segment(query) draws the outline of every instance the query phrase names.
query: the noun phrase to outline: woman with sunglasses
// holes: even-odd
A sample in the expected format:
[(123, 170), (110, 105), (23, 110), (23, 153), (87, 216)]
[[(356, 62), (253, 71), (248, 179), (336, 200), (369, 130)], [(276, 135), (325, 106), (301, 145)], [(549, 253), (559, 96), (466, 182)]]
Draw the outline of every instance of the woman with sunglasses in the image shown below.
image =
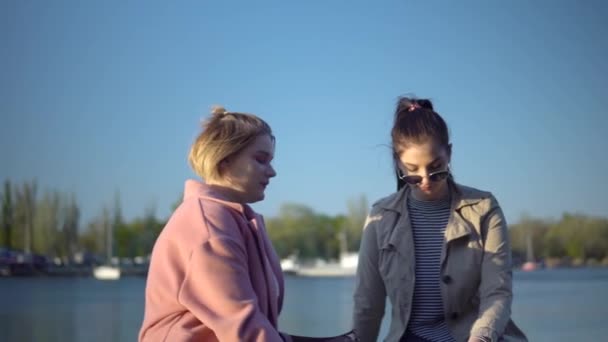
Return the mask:
[(454, 341), (461, 342), (500, 341), (526, 341), (526, 337), (511, 320), (512, 282), (511, 253), (506, 222), (498, 202), (491, 193), (460, 185), (455, 182), (450, 169), (452, 147), (445, 121), (433, 108), (430, 100), (401, 97), (398, 101), (391, 135), (393, 158), (397, 184), (397, 192), (376, 202), (371, 210), (364, 229), (360, 250), (354, 298), (354, 329), (360, 341), (376, 341), (385, 309), (385, 302), (387, 295), (392, 307), (387, 341), (424, 342)]

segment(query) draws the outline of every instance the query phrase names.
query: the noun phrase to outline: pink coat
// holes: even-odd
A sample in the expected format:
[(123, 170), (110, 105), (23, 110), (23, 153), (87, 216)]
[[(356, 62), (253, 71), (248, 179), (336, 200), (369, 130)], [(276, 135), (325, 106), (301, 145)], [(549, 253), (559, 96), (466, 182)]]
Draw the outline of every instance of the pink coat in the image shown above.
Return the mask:
[(277, 328), (278, 315), (281, 311), (284, 293), (284, 281), (278, 258), (266, 233), (262, 217), (254, 212), (249, 206), (224, 200), (203, 183), (188, 179), (185, 186), (183, 203), (177, 208), (158, 238), (153, 249), (146, 287), (144, 320), (139, 335), (139, 341), (277, 341), (290, 340), (289, 336), (280, 334)]

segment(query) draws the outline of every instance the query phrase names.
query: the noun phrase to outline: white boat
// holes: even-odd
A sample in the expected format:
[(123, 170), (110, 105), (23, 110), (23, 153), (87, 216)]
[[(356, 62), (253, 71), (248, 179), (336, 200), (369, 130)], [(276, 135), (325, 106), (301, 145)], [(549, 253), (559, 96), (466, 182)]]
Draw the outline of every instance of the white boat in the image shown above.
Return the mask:
[(113, 224), (109, 222), (106, 218), (107, 218), (106, 212), (104, 209), (104, 217), (103, 226), (106, 236), (106, 264), (94, 267), (93, 270), (93, 275), (96, 279), (103, 280), (116, 280), (120, 279), (121, 272), (119, 266), (119, 262), (118, 258), (113, 257), (113, 249), (112, 247), (114, 242), (113, 229)]
[(292, 255), (286, 258), (282, 259), (281, 258), (280, 265), (281, 263), (281, 268), (284, 273), (291, 274), (295, 274), (298, 268), (297, 259), (296, 255)]
[(347, 246), (346, 235), (344, 231), (341, 231), (338, 236), (340, 243), (340, 257), (338, 262), (326, 262), (323, 260), (319, 259), (312, 265), (300, 265), (295, 269), (295, 274), (300, 276), (315, 277), (348, 277), (356, 275), (358, 260), (358, 252), (347, 252)]
[(528, 272), (532, 271), (535, 271), (539, 269), (539, 264), (535, 262), (532, 262), (528, 261), (523, 264), (521, 268), (523, 272), (524, 271)]
[(95, 267), (93, 270), (93, 274), (96, 279), (103, 280), (116, 280), (120, 279), (121, 271), (120, 273), (120, 268), (113, 266), (106, 265), (102, 265), (102, 266)]
[(356, 272), (358, 260), (358, 253), (345, 253), (341, 255), (339, 262), (329, 262), (329, 263), (318, 261), (313, 265), (307, 266), (301, 266), (296, 269), (295, 274), (299, 276), (314, 277), (345, 277), (354, 276)]

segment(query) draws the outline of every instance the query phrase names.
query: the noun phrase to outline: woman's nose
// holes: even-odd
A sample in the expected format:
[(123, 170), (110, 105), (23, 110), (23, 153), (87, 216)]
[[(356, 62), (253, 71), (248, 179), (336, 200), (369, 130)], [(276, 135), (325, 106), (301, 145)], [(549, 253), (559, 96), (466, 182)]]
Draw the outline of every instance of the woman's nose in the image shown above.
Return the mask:
[(277, 174), (275, 170), (272, 166), (269, 166), (268, 172), (268, 176), (269, 178), (271, 177), (275, 177)]

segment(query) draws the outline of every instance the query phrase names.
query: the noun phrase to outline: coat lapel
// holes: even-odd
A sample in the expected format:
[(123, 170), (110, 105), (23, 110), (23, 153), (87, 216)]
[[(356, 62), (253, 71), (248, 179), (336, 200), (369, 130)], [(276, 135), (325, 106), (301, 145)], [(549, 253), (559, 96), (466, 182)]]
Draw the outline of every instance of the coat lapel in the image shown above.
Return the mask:
[(271, 254), (269, 251), (269, 247), (265, 237), (266, 233), (263, 226), (260, 222), (260, 217), (256, 215), (257, 216), (249, 221), (254, 231), (254, 236), (259, 247), (260, 258), (264, 271), (267, 293), (266, 293), (269, 309), (268, 316), (271, 322), (276, 326), (278, 322), (278, 300), (282, 286), (281, 282), (282, 278), (277, 276), (276, 272), (277, 266), (280, 271), (280, 266), (275, 258), (271, 258)]

